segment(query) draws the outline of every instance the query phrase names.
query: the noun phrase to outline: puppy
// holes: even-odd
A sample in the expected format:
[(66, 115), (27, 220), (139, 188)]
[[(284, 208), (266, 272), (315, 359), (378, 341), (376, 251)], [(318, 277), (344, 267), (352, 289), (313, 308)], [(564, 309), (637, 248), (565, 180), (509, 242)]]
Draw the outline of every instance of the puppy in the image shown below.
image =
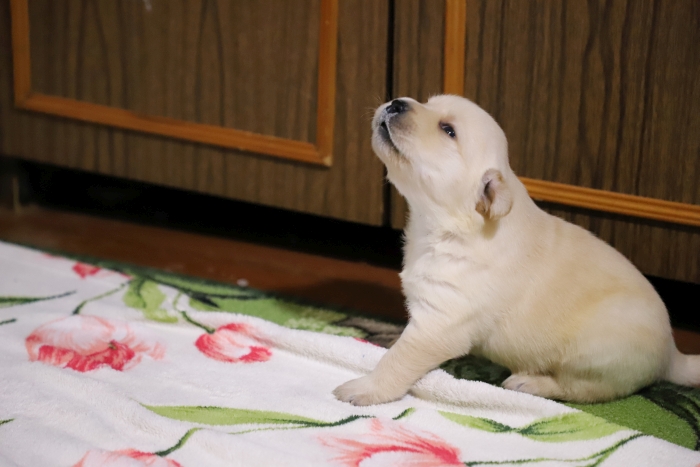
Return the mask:
[(373, 120), (373, 149), (387, 167), (388, 177), (411, 206), (405, 234), (404, 268), (400, 274), (410, 318), (406, 329), (369, 375), (347, 382), (333, 391), (337, 399), (359, 405), (371, 405), (400, 399), (420, 377), (449, 359), (470, 353), (480, 355), (509, 368), (513, 374), (502, 384), (505, 388), (563, 401), (598, 402), (625, 396), (662, 378), (683, 385), (700, 385), (700, 356), (684, 356), (675, 347), (666, 307), (649, 282), (624, 256), (588, 232), (540, 210), (509, 166), (505, 133), (489, 114), (467, 99), (443, 94), (422, 104), (405, 97), (379, 106)]

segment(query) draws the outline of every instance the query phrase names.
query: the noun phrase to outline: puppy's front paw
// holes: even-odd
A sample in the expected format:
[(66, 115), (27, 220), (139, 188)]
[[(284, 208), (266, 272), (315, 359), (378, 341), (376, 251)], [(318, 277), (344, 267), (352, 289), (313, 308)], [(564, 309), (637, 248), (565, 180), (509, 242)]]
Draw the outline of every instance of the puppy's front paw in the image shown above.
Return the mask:
[(357, 406), (363, 406), (379, 404), (392, 401), (401, 398), (403, 394), (395, 394), (390, 391), (390, 388), (384, 388), (379, 384), (369, 375), (353, 380), (349, 381), (336, 388), (333, 393), (338, 400), (351, 403)]

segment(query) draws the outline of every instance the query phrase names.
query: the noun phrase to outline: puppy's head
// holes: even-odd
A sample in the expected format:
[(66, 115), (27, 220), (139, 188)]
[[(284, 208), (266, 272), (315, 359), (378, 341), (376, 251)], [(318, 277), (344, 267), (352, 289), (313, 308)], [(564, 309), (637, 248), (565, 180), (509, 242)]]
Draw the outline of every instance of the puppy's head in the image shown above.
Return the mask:
[(466, 212), (494, 220), (504, 216), (510, 211), (512, 200), (509, 181), (513, 175), (508, 163), (506, 136), (494, 119), (474, 103), (462, 97), (441, 94), (431, 98), (425, 105), (409, 98), (400, 98), (384, 104), (378, 108), (373, 119), (373, 149), (386, 166), (389, 179), (413, 207), (440, 208), (456, 215)]

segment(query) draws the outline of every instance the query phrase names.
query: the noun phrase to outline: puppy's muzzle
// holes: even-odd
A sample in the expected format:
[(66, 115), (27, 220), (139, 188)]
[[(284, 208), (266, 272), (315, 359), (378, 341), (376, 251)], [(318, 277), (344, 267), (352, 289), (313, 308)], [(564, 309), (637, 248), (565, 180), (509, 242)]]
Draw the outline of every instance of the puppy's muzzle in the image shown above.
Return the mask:
[(410, 107), (407, 102), (400, 99), (396, 99), (386, 108), (386, 112), (388, 115), (404, 113), (408, 111)]
[(400, 99), (394, 99), (389, 105), (384, 108), (383, 115), (378, 130), (379, 133), (382, 138), (394, 151), (399, 152), (395, 144), (392, 139), (389, 129), (389, 122), (394, 119), (409, 111), (410, 107), (409, 103)]

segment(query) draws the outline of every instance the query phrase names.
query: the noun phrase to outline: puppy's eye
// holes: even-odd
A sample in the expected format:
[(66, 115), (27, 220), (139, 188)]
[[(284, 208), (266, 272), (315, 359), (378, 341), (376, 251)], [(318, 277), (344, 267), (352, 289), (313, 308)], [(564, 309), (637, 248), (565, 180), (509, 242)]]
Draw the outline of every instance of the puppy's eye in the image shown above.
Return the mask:
[(456, 138), (456, 133), (452, 126), (448, 124), (440, 122), (440, 127), (446, 134), (452, 138)]

